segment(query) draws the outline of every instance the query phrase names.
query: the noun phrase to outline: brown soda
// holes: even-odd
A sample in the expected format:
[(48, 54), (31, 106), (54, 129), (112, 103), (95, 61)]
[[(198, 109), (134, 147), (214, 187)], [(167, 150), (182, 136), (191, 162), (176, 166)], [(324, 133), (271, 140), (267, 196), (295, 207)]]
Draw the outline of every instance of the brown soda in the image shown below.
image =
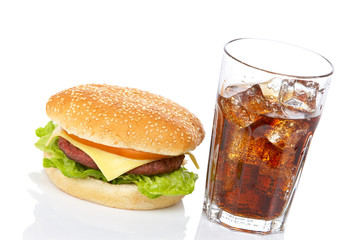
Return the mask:
[(210, 162), (212, 169), (208, 177), (209, 195), (210, 201), (230, 214), (243, 217), (269, 220), (282, 216), (292, 194), (300, 167), (304, 160), (311, 139), (319, 120), (320, 116), (296, 119), (291, 119), (286, 115), (282, 105), (269, 99), (264, 100), (259, 87), (252, 87), (249, 91), (237, 93), (229, 97), (218, 96), (215, 112), (213, 139), (211, 145)]

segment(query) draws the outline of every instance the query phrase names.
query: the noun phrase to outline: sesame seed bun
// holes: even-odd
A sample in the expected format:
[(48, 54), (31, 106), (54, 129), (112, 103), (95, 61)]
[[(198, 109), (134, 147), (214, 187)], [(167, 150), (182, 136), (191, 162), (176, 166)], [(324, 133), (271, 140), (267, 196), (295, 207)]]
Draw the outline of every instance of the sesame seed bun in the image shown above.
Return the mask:
[(144, 91), (133, 88), (114, 86), (102, 84), (88, 84), (74, 87), (58, 93), (51, 97), (47, 103), (46, 108), (47, 115), (69, 133), (90, 141), (113, 147), (134, 149), (140, 151), (165, 155), (178, 155), (195, 149), (202, 141), (204, 137), (204, 131), (202, 125), (197, 117), (183, 107), (164, 97)]
[(66, 193), (78, 198), (91, 202), (110, 207), (122, 209), (135, 210), (150, 210), (168, 207), (177, 203), (184, 197), (183, 195), (177, 196), (161, 196), (155, 199), (150, 199), (143, 195), (137, 190), (137, 186), (134, 184), (125, 184), (117, 185), (109, 184), (93, 178), (77, 179), (79, 178), (69, 178), (65, 176), (56, 168), (45, 168), (45, 171), (52, 183), (58, 188)]

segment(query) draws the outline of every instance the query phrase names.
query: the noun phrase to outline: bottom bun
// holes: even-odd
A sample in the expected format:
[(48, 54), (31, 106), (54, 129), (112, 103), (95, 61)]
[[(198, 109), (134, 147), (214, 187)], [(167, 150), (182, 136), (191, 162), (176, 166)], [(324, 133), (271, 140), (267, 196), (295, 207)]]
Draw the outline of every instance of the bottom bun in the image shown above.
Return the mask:
[(135, 184), (126, 184), (114, 185), (90, 177), (83, 179), (65, 177), (58, 168), (45, 168), (46, 173), (54, 185), (66, 193), (81, 199), (110, 207), (122, 209), (137, 210), (150, 210), (168, 207), (177, 203), (184, 197), (184, 195), (178, 196), (162, 196), (155, 199), (150, 199), (139, 192)]

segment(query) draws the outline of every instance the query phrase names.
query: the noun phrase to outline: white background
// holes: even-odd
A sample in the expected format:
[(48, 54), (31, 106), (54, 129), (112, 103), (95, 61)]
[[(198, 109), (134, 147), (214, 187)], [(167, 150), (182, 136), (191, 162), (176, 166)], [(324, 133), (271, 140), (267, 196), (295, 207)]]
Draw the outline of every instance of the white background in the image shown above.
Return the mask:
[[(230, 40), (241, 37), (259, 37), (285, 41), (311, 49), (325, 56), (334, 64), (335, 72), (323, 115), (311, 145), (300, 184), (288, 218), (285, 234), (277, 236), (268, 236), (264, 239), (359, 239), (358, 231), (359, 201), (359, 134), (359, 68), (360, 44), (359, 29), (360, 17), (357, 1), (306, 0), (298, 1), (200, 1), (194, 0), (170, 1), (148, 0), (116, 1), (71, 0), (55, 1), (50, 0), (12, 1), (2, 0), (0, 4), (0, 61), (1, 181), (0, 214), (2, 222), (0, 229), (1, 238), (16, 239), (194, 239), (197, 233), (197, 239), (218, 239), (220, 234), (225, 234), (229, 239), (239, 236), (201, 218), (201, 212), (215, 98), (224, 44)], [(59, 191), (50, 184), (42, 169), (42, 153), (34, 147), (35, 129), (48, 121), (45, 111), (46, 100), (54, 93), (75, 85), (95, 82), (135, 87), (163, 95), (186, 107), (201, 119), (207, 134), (203, 144), (194, 151), (201, 166), (195, 192), (184, 199), (182, 203), (167, 209), (149, 212), (131, 212), (107, 208), (73, 198)], [(242, 239), (262, 239), (247, 235)]]

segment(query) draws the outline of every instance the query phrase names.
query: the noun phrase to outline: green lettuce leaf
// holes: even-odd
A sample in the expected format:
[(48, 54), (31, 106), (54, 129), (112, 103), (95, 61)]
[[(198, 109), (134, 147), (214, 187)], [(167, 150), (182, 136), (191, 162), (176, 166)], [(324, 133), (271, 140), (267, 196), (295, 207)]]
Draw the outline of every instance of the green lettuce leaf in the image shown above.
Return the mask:
[[(199, 178), (197, 174), (188, 171), (186, 168), (183, 167), (171, 173), (155, 175), (150, 176), (129, 174), (122, 175), (108, 183), (115, 184), (123, 184), (132, 183), (136, 184), (140, 193), (152, 199), (161, 196), (186, 195), (192, 193), (195, 187), (195, 181)], [(58, 168), (64, 175), (70, 178), (81, 178), (92, 177), (102, 181), (108, 182), (101, 171), (86, 167), (66, 157), (66, 156), (59, 148), (57, 143), (58, 141), (58, 137), (54, 138), (50, 144), (46, 146), (48, 140), (56, 126), (51, 120), (45, 127), (41, 127), (36, 130), (36, 134), (39, 138), (38, 142), (34, 145), (39, 149), (50, 154), (48, 158), (43, 158), (43, 167), (47, 168), (52, 167)]]

